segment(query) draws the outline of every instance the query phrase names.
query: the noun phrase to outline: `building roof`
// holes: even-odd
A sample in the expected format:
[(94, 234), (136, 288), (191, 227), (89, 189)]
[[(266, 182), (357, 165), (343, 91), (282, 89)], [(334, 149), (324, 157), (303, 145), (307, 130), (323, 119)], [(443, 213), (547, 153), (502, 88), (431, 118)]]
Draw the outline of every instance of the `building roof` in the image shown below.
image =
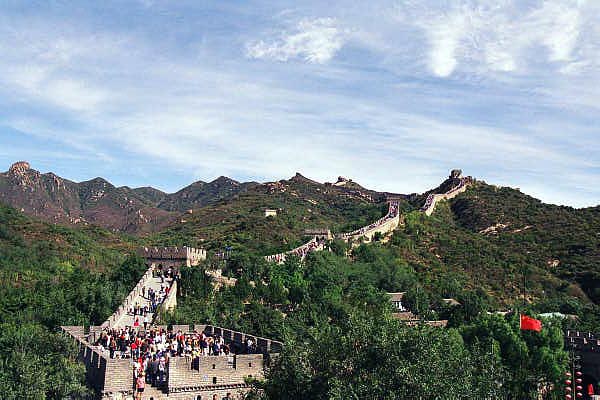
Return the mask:
[(447, 304), (451, 306), (459, 306), (462, 304), (456, 300), (457, 299), (449, 298), (443, 298), (442, 301)]
[(401, 301), (406, 292), (388, 292), (387, 294), (391, 297), (390, 301), (393, 302)]
[(402, 312), (392, 313), (392, 316), (397, 319), (404, 321), (415, 321), (419, 319), (411, 312), (409, 311), (405, 311), (407, 312)]

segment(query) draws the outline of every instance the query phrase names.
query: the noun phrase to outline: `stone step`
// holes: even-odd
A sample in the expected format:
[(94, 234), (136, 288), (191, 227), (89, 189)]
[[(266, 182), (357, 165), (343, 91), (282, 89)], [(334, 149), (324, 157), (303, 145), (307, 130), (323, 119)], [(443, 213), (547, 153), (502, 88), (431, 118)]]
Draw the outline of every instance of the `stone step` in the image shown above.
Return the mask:
[(148, 399), (152, 398), (155, 400), (163, 399), (167, 400), (167, 395), (158, 389), (154, 387), (147, 385), (146, 385), (142, 398), (144, 400), (150, 400)]

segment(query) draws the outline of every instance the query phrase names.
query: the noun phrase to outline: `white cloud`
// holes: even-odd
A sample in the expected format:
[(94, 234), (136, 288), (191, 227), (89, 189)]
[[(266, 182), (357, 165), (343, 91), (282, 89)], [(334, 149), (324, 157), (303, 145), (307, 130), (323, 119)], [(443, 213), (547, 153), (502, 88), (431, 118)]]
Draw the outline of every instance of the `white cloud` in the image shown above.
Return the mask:
[(427, 6), (407, 0), (402, 7), (397, 7), (397, 21), (404, 25), (412, 25), (424, 34), (428, 45), (426, 51), (429, 70), (436, 76), (447, 77), (457, 70), (467, 73), (485, 74), (490, 71), (505, 72), (532, 73), (542, 67), (553, 69), (552, 63), (558, 64), (557, 71), (571, 71), (576, 65), (587, 64), (592, 56), (589, 50), (584, 54), (582, 49), (591, 45), (598, 51), (600, 38), (596, 28), (600, 14), (600, 8), (593, 5), (591, 1), (566, 0), (538, 1), (507, 0), (496, 2), (484, 0), (464, 0)]
[(464, 17), (458, 13), (453, 16), (438, 20), (432, 27), (427, 30), (428, 37), (430, 42), (429, 61), (430, 68), (435, 75), (442, 77), (450, 76), (456, 67), (458, 54), (457, 53), (460, 42), (465, 33), (466, 25)]
[(278, 38), (265, 41), (261, 40), (249, 42), (246, 47), (246, 53), (249, 58), (260, 58), (273, 59), (279, 61), (288, 61), (289, 59), (300, 58), (310, 63), (315, 63), (322, 64), (331, 60), (344, 44), (346, 39), (343, 31), (338, 28), (336, 19), (331, 18), (318, 18), (314, 19), (303, 19), (298, 23), (293, 32), (284, 32), (280, 34)]
[[(403, 192), (421, 191), (433, 186), (454, 166), (497, 183), (518, 182), (524, 191), (550, 181), (544, 199), (580, 205), (597, 201), (599, 184), (573, 200), (570, 190), (584, 182), (598, 181), (594, 151), (585, 160), (580, 154), (596, 147), (593, 128), (582, 134), (580, 116), (595, 117), (600, 103), (600, 91), (589, 83), (597, 81), (597, 28), (590, 26), (590, 13), (559, 0), (566, 7), (563, 20), (552, 15), (562, 9), (538, 3), (524, 10), (513, 0), (485, 8), (483, 1), (471, 1), (449, 9), (402, 7), (403, 19), (386, 18), (386, 8), (375, 6), (377, 13), (352, 17), (352, 9), (333, 3), (319, 15), (336, 15), (330, 18), (301, 18), (297, 12), (286, 13), (291, 29), (248, 43), (246, 57), (239, 51), (249, 32), (202, 33), (203, 56), (189, 55), (190, 29), (153, 35), (102, 32), (68, 21), (71, 31), (58, 30), (41, 20), (16, 22), (13, 30), (19, 37), (5, 35), (0, 23), (0, 108), (5, 124), (34, 136), (58, 140), (77, 153), (104, 162), (96, 164), (123, 163), (121, 182), (130, 183), (131, 166), (140, 164), (165, 171), (180, 170), (196, 178), (208, 179), (222, 174), (276, 180), (298, 171), (322, 181), (345, 175), (376, 189)], [(323, 65), (318, 68), (300, 63), (291, 68), (272, 63), (251, 62), (248, 58), (303, 61)], [(353, 45), (342, 63), (329, 63), (349, 41)], [(548, 73), (546, 63), (570, 69), (569, 74)], [(430, 74), (455, 80), (451, 86), (438, 79), (418, 79)], [(581, 114), (563, 113), (569, 106)], [(251, 33), (266, 28), (251, 26)]]

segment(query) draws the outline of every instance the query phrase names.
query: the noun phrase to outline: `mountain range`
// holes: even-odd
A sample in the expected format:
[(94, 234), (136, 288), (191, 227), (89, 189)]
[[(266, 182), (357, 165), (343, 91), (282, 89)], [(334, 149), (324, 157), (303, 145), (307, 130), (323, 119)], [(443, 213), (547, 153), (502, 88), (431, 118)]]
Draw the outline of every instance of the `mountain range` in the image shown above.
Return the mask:
[[(13, 164), (8, 171), (0, 174), (0, 201), (25, 213), (53, 223), (77, 225), (93, 224), (117, 232), (140, 234), (158, 232), (179, 223), (196, 209), (215, 204), (223, 200), (232, 199), (250, 190), (256, 193), (277, 191), (277, 185), (283, 185), (285, 181), (269, 183), (241, 182), (222, 176), (210, 182), (197, 181), (174, 193), (166, 193), (152, 187), (131, 188), (126, 186), (117, 187), (101, 177), (81, 182), (74, 182), (51, 173), (42, 173), (32, 168), (28, 162), (20, 161)], [(340, 177), (335, 184), (327, 184), (329, 191), (371, 200), (381, 197), (383, 193), (367, 190), (350, 180)], [(311, 182), (322, 185), (298, 174), (291, 180)]]
[[(151, 245), (201, 246), (216, 254), (226, 246), (240, 253), (267, 255), (291, 249), (305, 241), (305, 230), (327, 228), (337, 233), (351, 231), (379, 219), (386, 211), (385, 196), (392, 194), (367, 189), (341, 176), (333, 183), (320, 183), (297, 174), (289, 179), (263, 183), (251, 182), (241, 183), (223, 176), (211, 182), (196, 182), (171, 195), (150, 187), (136, 188), (116, 187), (102, 178), (76, 183), (51, 173), (40, 173), (24, 162), (17, 162), (0, 175), (0, 202), (56, 226), (68, 225), (104, 238), (132, 250), (140, 244)], [(577, 298), (584, 302), (600, 303), (600, 206), (579, 209), (546, 204), (513, 188), (491, 185), (474, 178), (465, 192), (454, 198), (440, 203), (430, 218), (419, 211), (429, 193), (444, 193), (456, 183), (456, 177), (452, 174), (436, 188), (422, 194), (397, 195), (403, 223), (389, 239), (387, 245), (397, 259), (407, 263), (427, 282), (441, 282), (448, 286), (447, 295), (451, 295), (455, 287), (481, 287), (501, 303), (510, 303), (522, 289), (522, 276), (527, 275), (527, 292), (536, 298)], [(265, 218), (265, 209), (277, 210), (277, 218)], [(24, 236), (34, 238), (45, 237), (43, 233), (31, 232)], [(110, 235), (94, 231), (95, 227), (109, 229)], [(32, 230), (23, 223), (23, 233)]]

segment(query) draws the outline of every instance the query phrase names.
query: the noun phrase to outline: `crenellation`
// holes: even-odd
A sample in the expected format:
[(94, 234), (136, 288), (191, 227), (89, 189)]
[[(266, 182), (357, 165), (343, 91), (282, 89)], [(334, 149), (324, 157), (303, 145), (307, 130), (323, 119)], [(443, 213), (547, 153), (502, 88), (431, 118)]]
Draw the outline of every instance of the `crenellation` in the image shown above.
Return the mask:
[[(86, 366), (86, 378), (91, 387), (105, 400), (134, 394), (134, 364), (131, 358), (116, 358), (108, 357), (109, 350), (98, 351), (91, 343), (96, 344), (109, 328), (133, 325), (129, 314), (133, 306), (145, 298), (144, 291), (158, 282), (162, 285), (164, 278), (164, 267), (169, 267), (167, 275), (171, 277), (169, 289), (159, 305), (165, 311), (173, 309), (176, 305), (177, 287), (176, 271), (178, 267), (184, 264), (191, 266), (206, 258), (206, 250), (184, 247), (156, 248), (142, 248), (141, 254), (146, 257), (149, 268), (112, 315), (101, 326), (85, 327), (70, 326), (63, 327), (63, 331), (79, 344), (79, 358)], [(272, 349), (281, 350), (283, 343), (260, 337), (205, 324), (171, 326), (172, 332), (181, 332), (185, 334), (202, 333), (212, 336), (220, 336), (231, 348), (229, 355), (206, 355), (196, 358), (193, 365), (191, 356), (173, 355), (167, 363), (167, 376), (161, 389), (168, 397), (181, 398), (179, 394), (204, 396), (211, 396), (217, 393), (231, 394), (240, 399), (250, 389), (250, 385), (246, 383), (247, 377), (262, 378)], [(155, 388), (148, 384), (148, 393), (161, 393)], [(140, 333), (145, 332), (145, 327), (137, 326), (136, 331)], [(166, 326), (153, 326), (153, 328), (168, 331)], [(175, 268), (175, 274), (170, 270), (171, 266)]]
[(201, 248), (193, 248), (185, 246), (183, 247), (144, 247), (138, 250), (138, 254), (147, 260), (148, 264), (154, 263), (163, 266), (178, 267), (182, 265), (185, 265), (189, 267), (198, 265), (201, 261), (205, 260), (207, 255), (206, 250)]

